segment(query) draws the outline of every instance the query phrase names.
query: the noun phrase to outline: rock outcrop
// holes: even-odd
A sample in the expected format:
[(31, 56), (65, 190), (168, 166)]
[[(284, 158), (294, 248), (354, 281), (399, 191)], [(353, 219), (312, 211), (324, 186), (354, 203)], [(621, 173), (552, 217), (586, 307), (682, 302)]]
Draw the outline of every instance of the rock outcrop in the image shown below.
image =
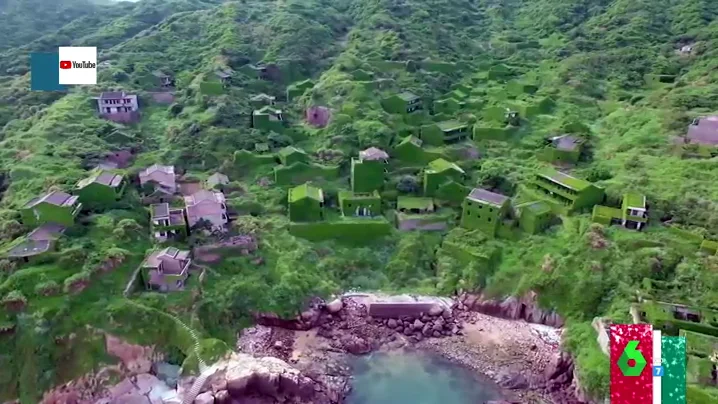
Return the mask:
[[(338, 403), (331, 397), (343, 397), (343, 395), (330, 391), (330, 387), (314, 380), (280, 359), (272, 357), (256, 358), (248, 354), (238, 353), (233, 354), (213, 365), (214, 371), (206, 380), (200, 394), (195, 399), (195, 403), (203, 403), (230, 404), (236, 402), (250, 402), (256, 404), (282, 402), (324, 404)], [(184, 388), (179, 389), (186, 392), (194, 380), (190, 378), (183, 381)]]
[(564, 325), (563, 319), (555, 312), (541, 309), (538, 305), (536, 293), (531, 292), (521, 298), (513, 297), (509, 297), (502, 300), (496, 300), (487, 298), (482, 294), (461, 294), (457, 299), (457, 307), (467, 310), (476, 311), (485, 314), (498, 317), (515, 320), (523, 320), (531, 323), (542, 324), (558, 328)]

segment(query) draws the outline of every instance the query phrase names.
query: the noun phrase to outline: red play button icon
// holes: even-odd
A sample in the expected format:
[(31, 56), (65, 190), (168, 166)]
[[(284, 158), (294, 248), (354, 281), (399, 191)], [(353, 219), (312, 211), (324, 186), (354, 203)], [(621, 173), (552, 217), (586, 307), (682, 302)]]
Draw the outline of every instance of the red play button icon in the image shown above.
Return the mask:
[(72, 62), (70, 61), (60, 61), (60, 69), (70, 69), (72, 66)]

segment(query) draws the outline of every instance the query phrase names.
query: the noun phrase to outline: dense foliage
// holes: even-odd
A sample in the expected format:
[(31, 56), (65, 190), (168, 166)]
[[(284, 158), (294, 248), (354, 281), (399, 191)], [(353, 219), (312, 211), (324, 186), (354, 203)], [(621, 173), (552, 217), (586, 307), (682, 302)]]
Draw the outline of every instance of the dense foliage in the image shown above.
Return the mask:
[[(204, 335), (232, 343), (255, 310), (294, 314), (310, 296), (357, 289), (444, 293), (484, 286), (496, 296), (537, 291), (544, 307), (557, 309), (568, 321), (567, 345), (577, 358), (582, 382), (592, 396), (607, 394), (608, 360), (600, 351), (589, 322), (598, 315), (628, 321), (628, 305), (649, 282), (662, 299), (718, 309), (718, 268), (715, 257), (700, 256), (694, 239), (718, 237), (718, 170), (715, 159), (685, 159), (675, 153), (672, 141), (696, 115), (718, 111), (718, 2), (706, 0), (295, 0), (282, 1), (144, 0), (100, 5), (82, 0), (10, 0), (0, 4), (0, 240), (5, 245), (25, 233), (16, 209), (47, 189), (71, 189), (107, 151), (130, 146), (140, 150), (127, 175), (153, 163), (171, 164), (201, 179), (220, 169), (232, 179), (227, 203), (240, 213), (234, 231), (259, 237), (262, 266), (245, 256), (230, 257), (212, 267), (199, 291), (164, 295), (146, 292), (128, 302), (121, 292), (151, 245), (147, 215), (134, 190), (114, 209), (83, 214), (64, 241), (60, 260), (23, 266), (0, 259), (0, 298), (20, 298), (28, 305), (22, 313), (0, 310), (0, 326), (15, 324), (16, 333), (0, 335), (0, 358), (11, 365), (0, 368), (0, 400), (19, 396), (25, 403), (37, 402), (38, 391), (85, 372), (105, 361), (100, 340), (84, 326), (112, 331), (139, 342), (153, 342), (175, 350), (184, 344), (161, 327), (173, 323), (161, 314), (169, 312)], [(650, 205), (650, 225), (642, 233), (591, 225), (588, 213), (568, 217), (545, 234), (495, 242), (502, 250), (500, 262), (486, 275), (475, 264), (451, 257), (441, 248), (442, 238), (478, 243), (477, 236), (455, 228), (447, 235), (395, 232), (367, 247), (335, 242), (312, 243), (287, 233), (286, 187), (266, 186), (274, 163), (251, 157), (257, 143), (267, 143), (274, 149), (293, 143), (341, 167), (342, 177), (322, 184), (329, 193), (348, 187), (346, 158), (371, 145), (387, 149), (412, 126), (382, 110), (379, 99), (393, 91), (410, 90), (427, 99), (439, 99), (460, 82), (481, 90), (484, 106), (502, 106), (507, 100), (506, 83), (487, 79), (486, 71), (498, 62), (510, 66), (516, 79), (539, 87), (536, 96), (551, 96), (557, 103), (551, 114), (533, 117), (507, 142), (478, 142), (480, 160), (459, 162), (470, 174), (472, 183), (512, 194), (540, 166), (535, 153), (545, 137), (581, 124), (591, 148), (572, 172), (605, 187), (611, 202), (630, 189), (646, 194)], [(280, 135), (248, 128), (249, 97), (260, 91), (283, 98), (289, 81), (270, 83), (241, 75), (218, 97), (200, 93), (200, 83), (217, 70), (263, 61), (292, 63), (295, 79), (313, 78), (316, 87), (285, 107), (290, 120), (300, 124), (304, 106), (327, 105), (335, 115), (326, 129), (297, 124)], [(69, 94), (29, 92), (28, 53), (49, 50), (61, 45), (96, 46), (107, 66), (100, 69), (98, 87), (75, 87)], [(127, 128), (98, 119), (89, 98), (106, 89), (124, 89), (141, 95), (142, 122)], [(157, 69), (175, 73), (177, 89), (173, 105), (153, 103), (151, 72)], [(385, 191), (412, 193), (421, 188), (414, 173), (400, 173)], [(416, 66), (422, 59), (457, 63), (457, 72), (429, 72)], [(371, 72), (388, 87), (369, 89), (358, 71)], [(403, 69), (378, 69), (376, 61), (408, 62)], [(483, 118), (479, 109), (462, 111), (462, 119), (471, 123)], [(102, 262), (123, 257), (109, 274), (96, 270)], [(653, 75), (676, 76), (672, 84), (646, 80)], [(119, 145), (109, 135), (120, 129), (130, 137)], [(92, 284), (80, 293), (72, 293), (72, 285), (83, 280)], [(694, 46), (690, 56), (676, 51), (686, 44)]]

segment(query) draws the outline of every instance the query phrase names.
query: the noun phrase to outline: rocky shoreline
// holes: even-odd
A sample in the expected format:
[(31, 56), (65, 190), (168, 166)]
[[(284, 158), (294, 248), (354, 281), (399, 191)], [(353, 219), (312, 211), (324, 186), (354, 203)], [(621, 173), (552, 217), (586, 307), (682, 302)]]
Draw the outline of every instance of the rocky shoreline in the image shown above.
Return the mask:
[[(521, 299), (509, 298), (498, 302), (475, 295), (463, 294), (452, 299), (435, 297), (385, 296), (374, 294), (348, 294), (327, 303), (317, 298), (308, 309), (295, 319), (281, 319), (274, 315), (256, 314), (257, 325), (241, 331), (235, 352), (197, 376), (181, 378), (175, 387), (150, 368), (148, 358), (152, 350), (123, 347), (124, 378), (121, 383), (107, 388), (97, 388), (97, 383), (71, 382), (46, 395), (43, 403), (98, 404), (141, 402), (155, 404), (230, 404), (291, 403), (336, 404), (343, 402), (351, 390), (352, 370), (350, 364), (352, 357), (380, 351), (415, 350), (433, 353), (471, 370), (482, 378), (493, 381), (499, 388), (505, 403), (586, 403), (576, 379), (571, 358), (559, 349), (562, 320), (554, 314), (541, 311), (535, 303), (535, 296), (529, 295)], [(120, 342), (108, 335), (108, 346), (122, 346)], [(96, 387), (91, 394), (86, 390), (89, 384)]]

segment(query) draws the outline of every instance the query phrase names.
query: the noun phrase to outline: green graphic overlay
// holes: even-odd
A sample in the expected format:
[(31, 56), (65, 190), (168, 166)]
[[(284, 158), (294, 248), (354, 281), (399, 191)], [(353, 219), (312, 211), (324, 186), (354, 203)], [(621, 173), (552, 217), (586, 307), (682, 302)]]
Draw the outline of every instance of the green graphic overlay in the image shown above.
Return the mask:
[(664, 337), (661, 338), (662, 364), (665, 373), (661, 379), (661, 396), (663, 404), (686, 404), (686, 337)]
[[(617, 362), (617, 364), (624, 376), (639, 376), (646, 366), (647, 362), (641, 352), (637, 350), (639, 341), (633, 340), (628, 342)], [(629, 365), (629, 360), (633, 360), (635, 362), (633, 366)]]

